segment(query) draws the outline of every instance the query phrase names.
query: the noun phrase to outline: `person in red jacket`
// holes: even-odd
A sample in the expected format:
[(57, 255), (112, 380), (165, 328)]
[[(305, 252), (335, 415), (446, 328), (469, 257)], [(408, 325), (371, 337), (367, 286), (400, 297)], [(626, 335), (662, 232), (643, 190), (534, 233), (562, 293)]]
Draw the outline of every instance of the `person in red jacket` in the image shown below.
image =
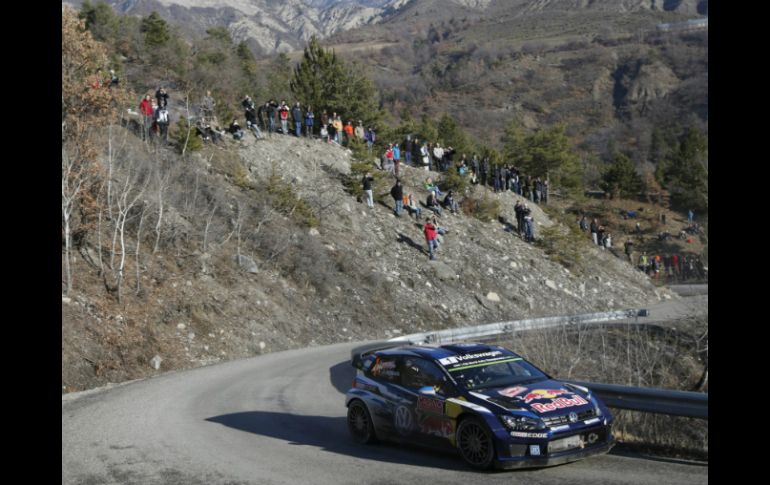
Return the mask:
[(278, 110), (283, 134), (288, 135), (288, 118), (290, 110), (285, 100), (282, 100), (281, 104)]
[(346, 141), (346, 146), (349, 145), (353, 137), (354, 129), (352, 125), (352, 121), (349, 120), (347, 124), (344, 127), (344, 132), (346, 136), (345, 143)]
[(423, 230), (427, 241), (430, 260), (435, 260), (434, 249), (438, 248), (437, 247), (437, 231), (436, 227), (433, 223), (430, 218), (427, 218)]
[(151, 96), (148, 93), (141, 102), (139, 107), (141, 113), (143, 117), (143, 130), (142, 137), (144, 141), (149, 138), (154, 116), (154, 110), (152, 104)]

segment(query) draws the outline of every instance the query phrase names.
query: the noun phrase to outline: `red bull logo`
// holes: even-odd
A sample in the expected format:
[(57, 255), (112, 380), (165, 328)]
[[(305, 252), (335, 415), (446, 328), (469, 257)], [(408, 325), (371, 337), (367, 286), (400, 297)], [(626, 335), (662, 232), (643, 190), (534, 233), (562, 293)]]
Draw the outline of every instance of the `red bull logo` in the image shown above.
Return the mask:
[(590, 403), (577, 394), (573, 399), (561, 397), (555, 399), (550, 403), (536, 403), (532, 405), (532, 408), (539, 413), (543, 413), (569, 407), (585, 405)]
[(554, 399), (563, 394), (571, 393), (565, 389), (559, 389), (555, 390), (551, 389), (535, 389), (520, 398), (527, 404), (534, 400), (545, 399)]
[(429, 415), (425, 415), (419, 422), (420, 432), (442, 438), (448, 438), (454, 435), (454, 430), (452, 424), (448, 419)]

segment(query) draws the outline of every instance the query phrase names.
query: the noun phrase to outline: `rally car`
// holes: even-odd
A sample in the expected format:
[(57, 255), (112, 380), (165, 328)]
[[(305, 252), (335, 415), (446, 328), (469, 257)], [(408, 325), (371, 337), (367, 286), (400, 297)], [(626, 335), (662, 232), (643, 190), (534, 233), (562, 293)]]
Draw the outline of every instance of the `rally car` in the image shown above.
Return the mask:
[(539, 467), (560, 464), (607, 452), (616, 444), (611, 429), (613, 418), (605, 405), (586, 388), (555, 380), (515, 353), (499, 346), (479, 344), (452, 344), (437, 347), (421, 346), (405, 346), (354, 353), (351, 364), (359, 370), (346, 397), (348, 428), (353, 439), (360, 443), (369, 443), (380, 439), (457, 450), (468, 465), (477, 469)]

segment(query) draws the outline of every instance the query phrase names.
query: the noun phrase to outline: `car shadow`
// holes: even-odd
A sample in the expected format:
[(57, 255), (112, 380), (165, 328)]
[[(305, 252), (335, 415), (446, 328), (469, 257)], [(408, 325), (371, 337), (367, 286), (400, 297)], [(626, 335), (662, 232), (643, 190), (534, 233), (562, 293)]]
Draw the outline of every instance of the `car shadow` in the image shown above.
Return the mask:
[(450, 452), (443, 452), (406, 444), (381, 443), (366, 445), (355, 443), (349, 435), (346, 417), (311, 416), (269, 411), (249, 411), (226, 414), (207, 418), (206, 421), (242, 431), (285, 441), (292, 445), (313, 446), (329, 452), (364, 459), (393, 463), (451, 470), (468, 471), (458, 456)]
[(353, 378), (356, 374), (356, 369), (351, 364), (350, 360), (345, 360), (329, 368), (330, 380), (333, 387), (340, 393), (344, 395), (351, 387)]

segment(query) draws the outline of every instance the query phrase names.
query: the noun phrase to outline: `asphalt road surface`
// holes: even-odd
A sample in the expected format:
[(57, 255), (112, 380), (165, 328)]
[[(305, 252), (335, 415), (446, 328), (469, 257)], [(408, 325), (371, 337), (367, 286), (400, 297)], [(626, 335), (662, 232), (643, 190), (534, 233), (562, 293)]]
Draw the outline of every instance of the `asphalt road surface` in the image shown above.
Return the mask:
[(62, 484), (210, 485), (263, 484), (411, 484), (524, 483), (528, 485), (564, 483), (619, 484), (708, 484), (708, 466), (625, 454), (616, 447), (611, 453), (552, 468), (482, 473), (466, 469), (458, 456), (391, 444), (360, 446), (349, 440), (345, 417), (344, 396), (354, 373), (348, 361), (351, 349), (359, 342), (275, 353), (183, 372), (174, 372), (108, 389), (62, 396)]

